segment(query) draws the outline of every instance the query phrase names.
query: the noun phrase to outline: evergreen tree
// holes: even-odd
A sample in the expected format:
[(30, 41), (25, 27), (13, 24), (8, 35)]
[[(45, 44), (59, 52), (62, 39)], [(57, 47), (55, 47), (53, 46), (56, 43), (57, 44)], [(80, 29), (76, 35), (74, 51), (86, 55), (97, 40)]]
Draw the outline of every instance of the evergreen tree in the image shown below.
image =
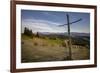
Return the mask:
[(24, 29), (24, 35), (26, 35), (32, 37), (33, 37), (33, 35), (32, 30), (29, 30), (26, 26)]

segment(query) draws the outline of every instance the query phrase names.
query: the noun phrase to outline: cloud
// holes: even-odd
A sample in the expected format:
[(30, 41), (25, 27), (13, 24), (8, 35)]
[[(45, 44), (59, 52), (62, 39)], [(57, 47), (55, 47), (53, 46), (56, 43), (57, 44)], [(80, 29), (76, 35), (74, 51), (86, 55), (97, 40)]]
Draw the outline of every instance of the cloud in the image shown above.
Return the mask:
[(60, 17), (52, 13), (48, 12), (43, 12), (41, 13), (47, 16), (58, 17), (56, 18)]
[(66, 32), (66, 31), (65, 27), (58, 27), (58, 25), (62, 25), (61, 24), (49, 21), (45, 20), (41, 20), (37, 19), (38, 20), (34, 19), (26, 19), (22, 20), (22, 34), (24, 32), (24, 28), (27, 27), (28, 27), (30, 30), (31, 28), (33, 33), (38, 32)]

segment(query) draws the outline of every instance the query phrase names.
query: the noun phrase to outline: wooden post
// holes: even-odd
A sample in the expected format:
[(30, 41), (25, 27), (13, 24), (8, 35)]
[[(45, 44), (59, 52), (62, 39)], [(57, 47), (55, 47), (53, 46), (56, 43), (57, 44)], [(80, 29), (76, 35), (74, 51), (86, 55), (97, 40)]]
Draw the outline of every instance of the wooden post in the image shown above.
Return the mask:
[(69, 15), (67, 13), (67, 18), (68, 30), (68, 41), (69, 39), (68, 43), (69, 51), (69, 55), (68, 59), (71, 60), (72, 60), (72, 54), (71, 51), (72, 53), (71, 46), (71, 42), (70, 29), (70, 25), (69, 21), (70, 23), (69, 19)]

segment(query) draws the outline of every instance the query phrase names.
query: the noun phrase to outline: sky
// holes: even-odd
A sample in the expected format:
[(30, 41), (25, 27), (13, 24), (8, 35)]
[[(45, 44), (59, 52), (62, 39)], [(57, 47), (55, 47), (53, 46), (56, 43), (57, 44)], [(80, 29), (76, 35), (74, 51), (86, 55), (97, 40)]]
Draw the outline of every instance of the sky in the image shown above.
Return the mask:
[(58, 26), (60, 25), (67, 24), (67, 18), (66, 14), (70, 15), (69, 16), (69, 21), (70, 23), (77, 20), (81, 18), (82, 20), (76, 23), (71, 24), (70, 29), (71, 32), (76, 32), (85, 33), (89, 33), (90, 31), (90, 14), (88, 13), (84, 13), (80, 12), (82, 13), (76, 12), (64, 12), (56, 11), (58, 12), (54, 11), (41, 11), (37, 10), (39, 11), (35, 10), (21, 10), (21, 21), (22, 27), (21, 25), (22, 29), (21, 28), (22, 32), (21, 30), (22, 34), (24, 32), (24, 28), (26, 27), (32, 30), (33, 33), (40, 32), (57, 32), (55, 33), (67, 32), (67, 25), (63, 26)]

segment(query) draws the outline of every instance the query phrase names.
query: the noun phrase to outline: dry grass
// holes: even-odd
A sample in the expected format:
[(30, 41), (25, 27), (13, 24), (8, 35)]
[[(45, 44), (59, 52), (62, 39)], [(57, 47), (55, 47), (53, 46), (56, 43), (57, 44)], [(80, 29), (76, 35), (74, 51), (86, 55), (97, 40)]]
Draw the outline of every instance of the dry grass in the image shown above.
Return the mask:
[[(67, 60), (68, 54), (69, 54), (68, 51), (69, 51), (68, 48), (67, 48), (63, 46), (61, 46), (61, 44), (63, 41), (58, 40), (44, 39), (39, 38), (35, 37), (34, 38), (30, 38), (26, 36), (22, 36), (22, 41), (23, 43), (21, 47), (22, 47), (21, 53), (22, 51), (22, 57), (21, 55), (22, 59), (22, 62), (35, 62), (50, 61), (60, 61)], [(72, 46), (72, 59), (75, 60), (82, 60), (89, 59), (89, 49), (85, 48), (86, 47), (75, 48), (73, 46), (75, 46), (75, 45)]]

